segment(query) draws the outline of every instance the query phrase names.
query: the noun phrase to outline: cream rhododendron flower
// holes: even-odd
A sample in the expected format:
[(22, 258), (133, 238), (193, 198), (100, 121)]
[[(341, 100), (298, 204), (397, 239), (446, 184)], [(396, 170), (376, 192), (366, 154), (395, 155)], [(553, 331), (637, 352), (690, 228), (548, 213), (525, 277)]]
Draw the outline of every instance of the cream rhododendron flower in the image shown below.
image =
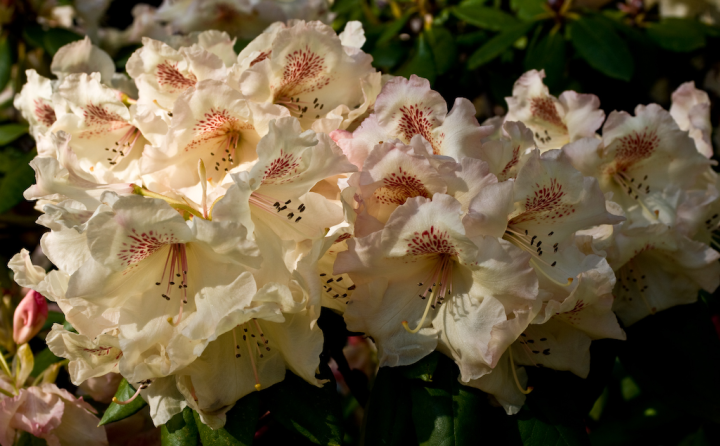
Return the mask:
[(461, 204), (446, 194), (435, 194), (431, 200), (423, 197), (411, 198), (393, 212), (384, 228), (367, 236), (348, 240), (348, 251), (339, 254), (335, 266), (335, 273), (348, 273), (356, 285), (344, 316), (350, 330), (364, 332), (377, 342), (381, 365), (403, 365), (415, 362), (442, 345), (444, 350), (460, 364), (463, 382), (480, 377), (496, 364), (503, 351), (525, 327), (531, 317), (537, 293), (537, 280), (529, 264), (529, 256), (508, 243), (489, 236), (467, 237), (461, 219)]
[(492, 132), (491, 126), (480, 126), (475, 117), (475, 109), (471, 102), (463, 98), (458, 98), (449, 114), (445, 101), (440, 94), (430, 88), (430, 83), (425, 79), (412, 75), (409, 80), (401, 77), (394, 77), (385, 84), (375, 103), (375, 113), (371, 115), (350, 135), (336, 135), (338, 142), (352, 162), (360, 167), (374, 146), (383, 142), (397, 139), (408, 145), (415, 135), (419, 135), (430, 144), (432, 154), (452, 157), (457, 161), (464, 157), (478, 157), (483, 139)]
[(557, 150), (547, 151), (541, 155), (539, 150), (534, 150), (520, 169), (514, 182), (513, 192), (515, 204), (515, 208), (508, 218), (503, 238), (529, 253), (532, 257), (531, 263), (537, 272), (549, 280), (561, 285), (566, 285), (574, 279), (572, 271), (574, 260), (564, 258), (564, 249), (575, 232), (598, 225), (617, 223), (623, 219), (606, 212), (605, 198), (595, 179), (591, 177), (585, 177), (573, 167), (564, 152)]
[(504, 181), (516, 177), (521, 166), (525, 164), (526, 159), (533, 154), (533, 150), (536, 146), (533, 136), (532, 131), (520, 122), (507, 121), (501, 125), (502, 132), (497, 139), (485, 142), (478, 157), (488, 163), (490, 171), (497, 177), (499, 181)]
[(592, 137), (604, 121), (605, 113), (599, 109), (599, 100), (596, 96), (587, 94), (579, 94), (573, 91), (566, 91), (556, 98), (549, 94), (548, 88), (544, 85), (542, 80), (545, 76), (544, 70), (539, 71), (531, 70), (523, 75), (516, 82), (513, 89), (513, 96), (506, 98), (508, 105), (508, 111), (505, 121), (522, 121), (533, 133), (537, 144), (541, 151), (558, 148), (584, 137)]
[(154, 104), (166, 113), (171, 112), (174, 103), (181, 93), (187, 89), (195, 86), (198, 81), (209, 79), (221, 80), (225, 78), (227, 70), (222, 59), (198, 45), (183, 47), (177, 50), (162, 42), (143, 37), (143, 46), (130, 57), (126, 66), (127, 72), (137, 85), (140, 97), (139, 102), (148, 105)]
[(106, 333), (99, 334), (95, 339), (91, 339), (84, 335), (68, 331), (59, 324), (54, 324), (46, 339), (47, 347), (56, 355), (70, 360), (68, 369), (71, 380), (74, 384), (78, 385), (91, 378), (103, 376), (112, 372), (119, 372), (118, 364), (122, 354), (117, 336)]
[(100, 198), (104, 192), (111, 191), (124, 195), (132, 193), (133, 185), (128, 182), (106, 183), (98, 182), (94, 176), (83, 170), (77, 156), (70, 147), (71, 137), (67, 133), (60, 131), (49, 136), (56, 156), (38, 156), (30, 162), (30, 166), (35, 170), (36, 183), (24, 192), (24, 197), (28, 200), (41, 200), (45, 202), (57, 203), (69, 199), (83, 204), (87, 210), (93, 211), (101, 205)]
[(625, 339), (625, 334), (619, 325), (616, 317), (612, 310), (615, 275), (606, 260), (596, 255), (582, 253), (574, 244), (565, 249), (566, 257), (570, 257), (568, 264), (577, 280), (570, 286), (560, 286), (542, 275), (538, 275), (541, 288), (554, 293), (544, 293), (543, 307), (533, 321), (505, 353), (493, 372), (467, 384), (493, 395), (509, 414), (517, 413), (525, 402), (525, 397), (532, 389), (527, 387), (527, 375), (522, 366), (547, 368), (570, 371), (583, 378), (587, 377), (590, 370), (590, 344), (592, 340), (606, 338)]
[(318, 131), (330, 131), (339, 128), (346, 128), (371, 107), (380, 89), (380, 75), (371, 65), (372, 57), (353, 46), (344, 46), (344, 43), (361, 44), (363, 40), (347, 38), (342, 41), (330, 27), (320, 22), (308, 22), (298, 21), (286, 27), (278, 24), (272, 26), (248, 45), (238, 57), (237, 88), (252, 101), (269, 102), (283, 105), (300, 120), (304, 128), (312, 128)]
[(248, 200), (250, 212), (236, 217), (252, 231), (257, 231), (259, 226), (270, 229), (282, 239), (299, 241), (323, 237), (326, 228), (334, 226), (342, 221), (342, 209), (319, 194), (309, 191), (313, 186), (324, 178), (355, 170), (337, 145), (325, 134), (309, 130), (302, 132), (298, 119), (290, 117), (270, 122), (268, 134), (257, 144), (258, 161), (249, 172), (239, 172), (232, 175), (238, 188), (237, 195), (240, 200)]
[(706, 172), (710, 161), (698, 152), (692, 139), (678, 127), (670, 114), (657, 105), (637, 106), (634, 117), (624, 112), (612, 112), (603, 128), (602, 139), (582, 139), (562, 149), (570, 158), (574, 166), (584, 174), (596, 177), (604, 193), (611, 192), (614, 201), (621, 205), (626, 212), (639, 213), (650, 222), (659, 220), (668, 225), (674, 225), (679, 191), (693, 187), (699, 176)]
[(66, 76), (58, 87), (53, 99), (57, 120), (49, 131), (55, 132), (63, 131), (70, 136), (69, 146), (77, 157), (81, 169), (103, 182), (133, 182), (139, 175), (139, 161), (143, 147), (148, 143), (133, 122), (134, 110), (126, 106), (120, 99), (117, 91), (103, 85), (97, 73), (90, 75), (82, 73)]
[(13, 446), (17, 430), (26, 431), (36, 437), (44, 439), (50, 446), (66, 446), (82, 444), (92, 446), (103, 446), (108, 444), (105, 430), (97, 425), (99, 421), (95, 415), (96, 411), (92, 406), (63, 389), (58, 388), (55, 384), (46, 383), (39, 386), (34, 386), (19, 390), (17, 395), (11, 398), (7, 397), (0, 400), (0, 445), (5, 446)]
[(90, 38), (86, 36), (83, 40), (73, 42), (60, 48), (53, 58), (50, 69), (58, 78), (61, 82), (66, 76), (77, 73), (99, 73), (103, 83), (107, 85), (112, 85), (112, 81), (115, 70), (115, 64), (108, 54), (91, 43)]
[(56, 120), (56, 116), (52, 101), (53, 89), (53, 81), (40, 75), (34, 70), (26, 70), (27, 82), (23, 87), (21, 91), (15, 98), (13, 104), (21, 113), (23, 117), (27, 120), (30, 126), (30, 133), (37, 139), (46, 133)]
[[(321, 387), (323, 383), (314, 376), (319, 365), (324, 336), (306, 310), (291, 314), (281, 313), (282, 302), (272, 302), (269, 295), (268, 300), (260, 300), (259, 305), (247, 310), (248, 319), (208, 344), (202, 355), (191, 364), (177, 373), (177, 385), (180, 392), (184, 395), (188, 405), (199, 413), (205, 423), (214, 428), (222, 427), (225, 421), (225, 414), (237, 400), (250, 393), (273, 385), (284, 379), (286, 368), (313, 385)], [(273, 288), (269, 294), (279, 294)]]
[(646, 227), (637, 228), (615, 227), (611, 245), (607, 247), (608, 259), (617, 276), (617, 283), (614, 293), (616, 298), (613, 309), (627, 327), (643, 318), (676, 305), (694, 303), (701, 288), (712, 293), (720, 284), (720, 253), (702, 243), (693, 241), (662, 224), (654, 224)]
[(143, 154), (142, 169), (144, 174), (151, 174), (147, 182), (152, 189), (162, 192), (166, 189), (179, 189), (197, 185), (200, 181), (197, 164), (200, 158), (206, 166), (207, 179), (215, 184), (220, 183), (229, 170), (257, 160), (256, 147), (261, 137), (267, 133), (270, 120), (290, 115), (285, 108), (271, 104), (259, 104), (246, 100), (241, 94), (219, 81), (207, 80), (198, 83), (196, 87), (189, 88), (175, 101), (167, 134), (160, 147), (148, 147)]
[(670, 109), (670, 113), (682, 131), (689, 131), (690, 137), (694, 140), (698, 151), (705, 156), (709, 158), (713, 156), (713, 150), (711, 140), (712, 127), (710, 119), (710, 101), (707, 93), (696, 88), (694, 82), (688, 82), (683, 84), (674, 91), (672, 95), (672, 105)]
[[(87, 223), (87, 238), (91, 256), (69, 279), (67, 298), (97, 305), (98, 317), (110, 313), (116, 318), (120, 344), (123, 354), (119, 366), (124, 376), (134, 383), (165, 375), (190, 362), (198, 352), (191, 352), (192, 344), (181, 340), (180, 335), (198, 342), (215, 335), (216, 326), (236, 308), (242, 308), (248, 304), (256, 290), (255, 283), (246, 266), (257, 266), (259, 262), (256, 245), (247, 239), (247, 231), (241, 224), (233, 222), (215, 223), (197, 217), (189, 224), (163, 200), (135, 196), (121, 197), (107, 195), (103, 200), (112, 203), (112, 210), (98, 214)], [(88, 337), (96, 337), (99, 333), (86, 333)], [(173, 338), (181, 345), (172, 346)]]

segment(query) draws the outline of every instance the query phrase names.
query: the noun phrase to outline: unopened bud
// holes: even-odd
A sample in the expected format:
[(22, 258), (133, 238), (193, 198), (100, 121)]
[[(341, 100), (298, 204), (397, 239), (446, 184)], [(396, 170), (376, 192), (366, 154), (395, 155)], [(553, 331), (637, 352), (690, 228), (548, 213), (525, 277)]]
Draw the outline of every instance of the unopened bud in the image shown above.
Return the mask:
[(26, 343), (36, 335), (43, 326), (48, 317), (48, 307), (45, 298), (38, 292), (30, 290), (23, 299), (15, 310), (13, 321), (13, 338), (16, 344), (20, 345)]

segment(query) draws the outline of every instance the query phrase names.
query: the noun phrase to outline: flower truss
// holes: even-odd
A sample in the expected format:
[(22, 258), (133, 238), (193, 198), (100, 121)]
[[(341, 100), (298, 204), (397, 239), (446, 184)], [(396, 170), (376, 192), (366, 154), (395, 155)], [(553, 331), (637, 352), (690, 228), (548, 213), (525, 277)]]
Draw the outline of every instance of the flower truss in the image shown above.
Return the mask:
[[(695, 301), (699, 290), (714, 291), (720, 282), (720, 254), (711, 247), (720, 222), (718, 178), (710, 166), (708, 96), (686, 83), (676, 92), (670, 112), (652, 104), (606, 117), (596, 96), (567, 91), (555, 99), (543, 84), (544, 72), (530, 71), (517, 80), (505, 120), (479, 125), (472, 102), (460, 98), (451, 106), (423, 78), (381, 77), (362, 50), (364, 31), (353, 21), (339, 35), (319, 21), (272, 24), (238, 55), (227, 33), (207, 30), (170, 45), (147, 37), (126, 64), (134, 89), (124, 89), (108, 57), (86, 39), (62, 48), (51, 65), (57, 79), (46, 79), (30, 69), (26, 86), (15, 100), (38, 143), (38, 156), (31, 162), (37, 181), (24, 195), (43, 213), (37, 222), (48, 228), (41, 248), (57, 268), (45, 274), (23, 251), (10, 261), (17, 282), (57, 303), (76, 332), (55, 324), (47, 339), (49, 349), (66, 360), (74, 384), (111, 373), (120, 373), (150, 405), (151, 418), (160, 426), (188, 406), (213, 430), (224, 426), (227, 412), (244, 396), (282, 382), (288, 370), (314, 386), (324, 386), (317, 377), (324, 336), (317, 324), (321, 306), (344, 315), (348, 329), (373, 339), (381, 366), (411, 365), (437, 350), (458, 364), (460, 383), (490, 393), (510, 414), (518, 412), (528, 392), (526, 367), (543, 367), (588, 376), (592, 340), (626, 338), (623, 328), (666, 308)], [(3, 410), (21, 410), (26, 399), (35, 398), (79, 413), (81, 405), (48, 385), (16, 393)], [(23, 327), (32, 330), (33, 309), (29, 307)], [(172, 23), (192, 30), (203, 25)]]

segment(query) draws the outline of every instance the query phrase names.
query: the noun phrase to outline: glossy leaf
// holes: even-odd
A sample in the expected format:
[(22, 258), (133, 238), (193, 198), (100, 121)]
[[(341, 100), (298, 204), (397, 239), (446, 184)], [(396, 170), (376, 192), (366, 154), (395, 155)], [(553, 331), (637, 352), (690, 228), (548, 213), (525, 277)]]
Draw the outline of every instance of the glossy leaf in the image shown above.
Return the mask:
[(47, 330), (51, 329), (54, 324), (64, 324), (65, 320), (65, 316), (62, 312), (52, 311), (48, 311), (48, 317), (43, 326), (41, 330)]
[(498, 9), (488, 7), (480, 6), (476, 4), (461, 4), (451, 9), (452, 13), (459, 19), (477, 27), (495, 31), (499, 31), (519, 25), (520, 22), (514, 17)]
[[(694, 304), (677, 306), (647, 317), (626, 329), (628, 339), (620, 347), (620, 358), (623, 365), (643, 391), (656, 396), (669, 405), (679, 410), (716, 423), (720, 422), (720, 388), (715, 384), (720, 373), (720, 340), (711, 322), (711, 316), (703, 303), (699, 302)], [(663, 359), (672, 351), (672, 362), (664, 363)]]
[(611, 25), (607, 24), (603, 19), (591, 16), (583, 16), (578, 20), (573, 22), (569, 25), (571, 41), (578, 52), (587, 62), (590, 66), (610, 77), (622, 80), (629, 81), (632, 77), (634, 69), (633, 58), (625, 42), (617, 34)]
[(391, 68), (399, 64), (407, 54), (407, 49), (400, 41), (392, 41), (385, 46), (377, 46), (372, 50), (371, 54), (373, 57), (373, 65), (378, 67)]
[(164, 446), (195, 446), (199, 444), (198, 433), (198, 429), (194, 417), (194, 413), (190, 408), (186, 407), (182, 412), (177, 414), (170, 419), (166, 424), (161, 426), (161, 444)]
[(527, 34), (534, 25), (533, 23), (524, 23), (515, 27), (505, 30), (491, 39), (470, 56), (468, 63), (469, 69), (475, 69), (491, 61), (515, 43), (519, 39)]
[(0, 125), (0, 146), (6, 145), (14, 141), (24, 134), (28, 133), (28, 126), (23, 124), (17, 124), (14, 123), (10, 124)]
[(226, 415), (226, 423), (224, 427), (220, 429), (214, 430), (203, 424), (197, 413), (193, 412), (200, 437), (203, 446), (247, 446), (251, 445), (255, 434), (255, 429), (259, 416), (259, 406), (260, 400), (259, 393), (254, 392), (239, 400), (234, 406)]
[(46, 440), (36, 437), (29, 433), (24, 431), (19, 430), (17, 438), (13, 446), (46, 446), (47, 444)]
[(432, 382), (413, 380), (409, 384), (412, 403), (412, 419), (417, 438), (417, 444), (425, 446), (468, 446), (480, 444), (512, 446), (521, 444), (515, 417), (508, 417), (501, 408), (489, 406), (487, 395), (476, 389), (463, 385), (458, 379), (459, 371), (455, 363), (447, 357), (439, 355)]
[(261, 398), (267, 405), (273, 417), (285, 427), (300, 434), (316, 444), (325, 445), (342, 445), (343, 434), (341, 400), (332, 381), (321, 388), (315, 387), (288, 371), (284, 380), (262, 391)]
[(517, 12), (518, 17), (523, 20), (533, 20), (539, 15), (547, 12), (543, 6), (547, 3), (546, 0), (510, 0), (511, 9)]
[(0, 180), (0, 214), (9, 210), (24, 199), (23, 192), (34, 183), (35, 178), (33, 169), (28, 164), (35, 156), (35, 152), (26, 153), (16, 150), (7, 148), (0, 153), (0, 163), (3, 167), (2, 171), (6, 173)]
[(419, 379), (427, 382), (431, 382), (439, 361), (442, 356), (439, 352), (433, 352), (416, 363), (398, 368), (406, 379)]
[(81, 40), (83, 36), (63, 28), (51, 28), (45, 32), (43, 36), (43, 46), (50, 55), (54, 55), (61, 47), (74, 41)]
[(432, 85), (435, 80), (437, 73), (435, 66), (435, 58), (432, 49), (427, 41), (426, 37), (424, 33), (417, 36), (413, 53), (410, 58), (399, 68), (395, 74), (399, 76), (409, 77), (413, 74), (428, 79)]
[[(142, 409), (146, 404), (146, 403), (139, 394), (131, 403), (124, 405), (120, 405), (113, 402), (109, 406), (105, 412), (99, 424), (100, 426), (127, 418)], [(135, 390), (132, 385), (129, 384), (127, 380), (123, 378), (115, 395), (116, 398), (121, 401), (126, 401), (135, 394)]]
[(446, 29), (442, 27), (433, 27), (425, 33), (433, 53), (436, 70), (438, 75), (444, 74), (452, 68), (456, 61), (456, 46), (452, 34)]
[(530, 47), (527, 52), (524, 63), (525, 70), (538, 69), (536, 70), (544, 69), (547, 77), (545, 83), (551, 86), (557, 84), (562, 79), (565, 66), (566, 41), (561, 33), (548, 33), (539, 39), (536, 44)]
[(667, 50), (678, 52), (688, 52), (705, 46), (705, 33), (703, 27), (698, 24), (695, 20), (667, 18), (658, 23), (649, 23), (647, 29), (648, 36), (656, 42), (661, 47)]
[(414, 441), (414, 434), (411, 416), (411, 400), (408, 380), (402, 376), (399, 368), (381, 367), (374, 381), (368, 403), (365, 409), (361, 441), (361, 445), (368, 446), (393, 446), (418, 444)]
[(565, 445), (570, 446), (581, 446), (590, 445), (590, 441), (585, 428), (584, 417), (586, 412), (578, 407), (575, 393), (579, 387), (574, 375), (569, 372), (563, 372), (547, 369), (529, 369), (530, 383), (535, 389), (527, 396), (526, 406), (518, 415), (518, 428), (525, 446)]
[(13, 63), (13, 57), (10, 39), (6, 36), (1, 38), (0, 39), (0, 91), (2, 91), (9, 82)]
[(410, 17), (415, 11), (414, 8), (409, 10), (399, 18), (386, 25), (385, 29), (378, 39), (377, 44), (379, 46), (383, 46), (391, 40), (398, 35), (405, 25)]

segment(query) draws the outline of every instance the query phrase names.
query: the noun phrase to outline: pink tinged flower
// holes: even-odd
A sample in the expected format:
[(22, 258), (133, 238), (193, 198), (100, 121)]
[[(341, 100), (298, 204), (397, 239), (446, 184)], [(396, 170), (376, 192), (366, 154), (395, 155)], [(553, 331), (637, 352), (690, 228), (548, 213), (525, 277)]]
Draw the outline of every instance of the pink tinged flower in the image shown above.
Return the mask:
[(686, 82), (673, 92), (672, 97), (672, 105), (670, 109), (670, 113), (679, 126), (681, 130), (689, 132), (690, 137), (694, 139), (697, 151), (709, 158), (713, 155), (712, 143), (710, 138), (712, 131), (712, 127), (710, 119), (710, 101), (707, 93), (696, 88), (694, 82)]
[(93, 414), (97, 411), (81, 399), (77, 399), (67, 391), (59, 388), (54, 384), (48, 383), (19, 390), (18, 395), (12, 398), (6, 398), (0, 401), (0, 445), (5, 446), (12, 446), (17, 430), (25, 431), (35, 436), (44, 439), (52, 446), (80, 444), (94, 446), (106, 446), (108, 443), (104, 428), (96, 426), (100, 420)]
[(47, 319), (48, 315), (48, 307), (45, 298), (39, 293), (31, 289), (25, 296), (15, 310), (13, 321), (13, 338), (16, 344), (25, 344), (38, 333)]
[[(409, 80), (401, 77), (395, 77), (384, 86), (375, 103), (375, 113), (378, 126), (385, 136), (382, 140), (398, 139), (407, 144), (416, 135), (420, 135), (431, 145), (433, 154), (449, 156), (459, 160), (464, 157), (478, 157), (483, 139), (492, 133), (492, 127), (479, 125), (476, 119), (474, 106), (466, 99), (460, 98), (456, 100), (452, 110), (448, 113), (446, 103), (440, 94), (430, 88), (429, 82), (412, 74)], [(380, 141), (374, 141), (375, 145)]]
[(549, 94), (548, 88), (544, 85), (542, 80), (545, 76), (544, 70), (539, 71), (531, 70), (526, 73), (517, 80), (513, 89), (513, 96), (506, 98), (508, 105), (508, 111), (505, 121), (520, 121), (532, 130), (537, 144), (541, 151), (558, 148), (584, 137), (592, 137), (597, 129), (602, 125), (605, 115), (599, 108), (600, 103), (596, 96), (587, 94), (579, 94), (573, 91), (567, 91), (561, 94), (559, 99)]
[(345, 315), (349, 329), (369, 334), (377, 342), (381, 365), (402, 365), (412, 363), (438, 348), (458, 361), (465, 381), (486, 373), (495, 365), (500, 355), (529, 322), (537, 291), (537, 280), (528, 263), (528, 256), (508, 243), (489, 236), (466, 237), (461, 223), (461, 203), (446, 194), (435, 194), (431, 200), (421, 197), (412, 198), (393, 212), (383, 230), (364, 237), (348, 240), (348, 251), (338, 254), (334, 273), (347, 273), (356, 285)]
[(596, 177), (604, 193), (613, 192), (613, 199), (627, 212), (639, 212), (649, 221), (661, 221), (665, 224), (674, 225), (678, 191), (691, 189), (701, 176), (707, 172), (710, 161), (698, 152), (692, 139), (680, 129), (670, 114), (654, 103), (647, 106), (638, 105), (634, 117), (624, 112), (612, 112), (603, 128), (603, 141), (592, 138), (579, 140), (563, 149), (575, 167), (585, 175)]

